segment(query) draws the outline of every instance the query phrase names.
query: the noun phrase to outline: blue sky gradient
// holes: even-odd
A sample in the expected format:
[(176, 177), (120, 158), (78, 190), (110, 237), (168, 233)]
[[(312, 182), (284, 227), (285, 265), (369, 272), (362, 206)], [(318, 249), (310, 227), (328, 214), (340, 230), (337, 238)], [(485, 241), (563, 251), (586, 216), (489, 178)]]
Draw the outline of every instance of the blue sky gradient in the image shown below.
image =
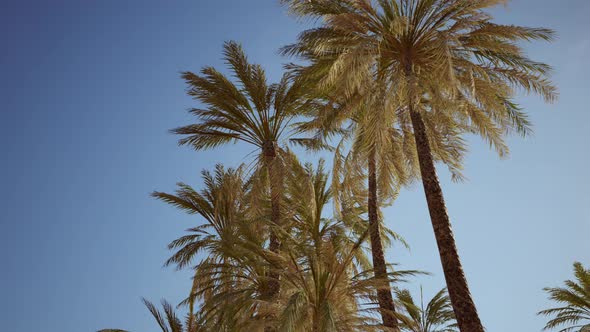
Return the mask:
[[(0, 140), (0, 210), (0, 330), (15, 332), (44, 331), (77, 332), (113, 327), (139, 331), (157, 331), (156, 325), (139, 300), (141, 296), (156, 301), (163, 297), (176, 304), (190, 288), (190, 273), (161, 267), (169, 253), (165, 246), (198, 220), (149, 197), (151, 190), (172, 191), (177, 180), (200, 187), (199, 171), (220, 162), (236, 167), (250, 151), (239, 145), (198, 153), (176, 145), (176, 138), (166, 130), (193, 121), (185, 111), (196, 104), (185, 93), (179, 71), (196, 70), (205, 65), (223, 66), (220, 56), (224, 40), (241, 41), (251, 60), (263, 64), (272, 80), (278, 80), (285, 59), (276, 54), (278, 47), (294, 41), (304, 25), (287, 16), (276, 0), (160, 1), (19, 1), (0, 3)], [(526, 139), (510, 138), (512, 154), (507, 160), (499, 160), (486, 144), (474, 139), (466, 165), (467, 183), (451, 183), (442, 166), (440, 174), (459, 249), (472, 292), (488, 331), (540, 331), (545, 321), (534, 313), (549, 305), (541, 289), (571, 277), (571, 264), (576, 260), (590, 266), (590, 222), (589, 163), (590, 115), (588, 111), (590, 42), (590, 1), (515, 0), (507, 7), (493, 10), (499, 22), (553, 28), (560, 34), (557, 42), (526, 45), (530, 56), (555, 66), (553, 77), (562, 95), (555, 105), (544, 105), (539, 98), (523, 96), (518, 99), (530, 114), (535, 127), (535, 136)], [(443, 277), (421, 186), (416, 185), (402, 192), (394, 206), (385, 210), (386, 224), (405, 237), (412, 247), (410, 252), (395, 245), (386, 256), (407, 269), (422, 269), (434, 273), (407, 286), (416, 291), (421, 283), (428, 297), (444, 286)]]

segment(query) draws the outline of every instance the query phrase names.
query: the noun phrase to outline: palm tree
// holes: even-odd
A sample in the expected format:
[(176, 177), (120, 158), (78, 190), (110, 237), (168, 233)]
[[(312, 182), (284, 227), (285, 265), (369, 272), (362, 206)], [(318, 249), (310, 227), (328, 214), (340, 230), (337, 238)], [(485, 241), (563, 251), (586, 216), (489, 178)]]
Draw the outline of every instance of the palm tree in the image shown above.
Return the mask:
[(421, 296), (419, 305), (415, 302), (411, 294), (408, 290), (396, 289), (396, 297), (404, 311), (400, 318), (402, 330), (410, 332), (457, 332), (457, 325), (451, 303), (445, 288), (441, 290), (428, 302), (425, 309), (421, 287)]
[[(195, 266), (195, 275), (190, 297), (183, 302), (190, 305), (192, 313), (194, 304), (199, 305), (199, 312), (188, 324), (221, 331), (259, 331), (270, 328), (288, 331), (376, 331), (383, 327), (374, 322), (370, 313), (375, 309), (370, 304), (378, 301), (372, 292), (375, 287), (382, 287), (383, 281), (369, 277), (371, 269), (363, 253), (362, 245), (369, 231), (359, 214), (366, 210), (349, 209), (349, 196), (342, 194), (341, 205), (348, 207), (339, 213), (339, 219), (327, 219), (322, 214), (332, 197), (332, 190), (327, 186), (328, 176), (324, 171), (322, 160), (315, 171), (310, 165), (301, 166), (293, 155), (287, 151), (283, 227), (277, 235), (284, 246), (277, 255), (261, 246), (265, 238), (260, 236), (260, 226), (265, 214), (257, 215), (260, 211), (250, 208), (251, 196), (258, 193), (253, 187), (253, 181), (244, 181), (242, 168), (225, 170), (220, 164), (214, 173), (203, 171), (205, 187), (200, 193), (183, 183), (174, 195), (155, 191), (154, 196), (185, 211), (202, 216), (206, 223), (188, 230), (190, 234), (171, 242), (170, 248), (177, 250), (167, 262), (181, 268), (191, 265), (197, 253), (203, 251), (209, 254)], [(265, 282), (264, 266), (270, 266), (279, 277), (281, 292), (274, 300), (268, 301), (262, 296)], [(388, 283), (415, 272), (399, 271), (385, 276)]]
[[(502, 137), (513, 130), (525, 135), (530, 127), (526, 116), (512, 100), (516, 88), (542, 95), (549, 102), (556, 98), (556, 90), (546, 77), (551, 67), (528, 59), (516, 42), (536, 39), (551, 40), (553, 32), (547, 29), (495, 24), (484, 10), (505, 1), (501, 0), (382, 0), (374, 2), (366, 0), (284, 0), (296, 14), (324, 18), (323, 26), (303, 32), (297, 44), (284, 48), (284, 53), (298, 55), (311, 62), (307, 72), (320, 77), (321, 87), (332, 86), (345, 95), (352, 95), (376, 78), (389, 89), (388, 98), (400, 106), (396, 121), (400, 128), (412, 127), (422, 181), (443, 269), (452, 305), (462, 331), (484, 332), (463, 271), (434, 163), (436, 146), (448, 139), (459, 140), (462, 133), (475, 133), (483, 137), (503, 156), (509, 151)], [(448, 155), (446, 160), (452, 160), (459, 155)]]
[[(280, 164), (283, 152), (279, 144), (286, 138), (288, 125), (299, 107), (296, 89), (291, 86), (286, 74), (279, 83), (268, 85), (263, 67), (249, 63), (240, 45), (232, 41), (224, 43), (224, 59), (235, 77), (237, 84), (212, 67), (204, 67), (199, 75), (186, 71), (181, 75), (189, 87), (188, 94), (205, 105), (204, 109), (193, 109), (189, 112), (198, 118), (198, 123), (174, 129), (172, 132), (184, 136), (178, 143), (182, 145), (189, 145), (198, 150), (214, 148), (227, 143), (240, 141), (254, 146), (258, 154), (257, 161), (260, 177), (265, 170), (270, 182), (271, 208), (271, 231), (269, 249), (275, 253), (279, 251), (280, 245), (274, 229), (281, 226), (281, 202), (282, 180)], [(279, 281), (274, 281), (269, 287), (267, 297), (274, 297), (278, 292)]]
[(237, 236), (243, 225), (247, 211), (246, 192), (248, 184), (244, 182), (244, 165), (234, 169), (226, 169), (222, 164), (217, 164), (214, 171), (202, 170), (201, 175), (205, 187), (201, 191), (197, 191), (189, 185), (184, 183), (177, 183), (178, 188), (174, 194), (155, 191), (150, 195), (164, 202), (180, 209), (187, 213), (200, 216), (205, 222), (187, 230), (190, 234), (181, 237), (171, 242), (168, 246), (170, 250), (179, 249), (166, 261), (165, 266), (175, 264), (178, 270), (191, 266), (196, 255), (203, 251), (207, 251), (210, 259), (219, 260), (223, 255), (224, 240), (231, 241)]
[[(163, 309), (163, 313), (158, 310), (153, 303), (143, 298), (142, 301), (156, 321), (162, 332), (197, 332), (202, 331), (196, 328), (190, 328), (190, 323), (187, 322), (187, 327), (186, 329), (176, 313), (172, 305), (167, 302), (166, 300), (162, 300), (161, 302)], [(96, 332), (128, 332), (130, 331), (119, 329), (103, 329)], [(190, 318), (187, 318), (187, 321), (190, 321)]]
[[(341, 135), (341, 139), (334, 150), (333, 187), (335, 191), (348, 190), (339, 183), (341, 174), (355, 174), (362, 168), (367, 170), (366, 178), (368, 190), (365, 200), (368, 213), (372, 258), (376, 278), (385, 278), (387, 270), (383, 247), (386, 241), (381, 235), (382, 231), (390, 232), (394, 239), (401, 240), (395, 233), (391, 233), (382, 223), (380, 208), (392, 203), (401, 186), (409, 184), (417, 177), (417, 163), (414, 140), (410, 135), (404, 134), (405, 128), (394, 128), (395, 112), (375, 112), (374, 109), (390, 109), (395, 105), (387, 104), (387, 99), (378, 93), (382, 90), (377, 81), (367, 85), (363, 96), (359, 90), (354, 96), (345, 100), (339, 99), (338, 93), (324, 98), (324, 103), (313, 113), (308, 110), (307, 115), (311, 117), (310, 121), (297, 124), (298, 131), (314, 133), (311, 139), (297, 139), (296, 142), (312, 149), (328, 146), (327, 139)], [(393, 329), (397, 325), (393, 298), (390, 285), (384, 283), (382, 288), (378, 289), (378, 298), (384, 325)], [(448, 159), (449, 155), (461, 155), (463, 147), (460, 141), (450, 139), (441, 143), (435, 151), (437, 157), (449, 161), (450, 167), (454, 174), (460, 176), (459, 164), (454, 160)], [(308, 68), (290, 65), (292, 70), (309, 85)], [(358, 179), (354, 181), (347, 181), (346, 185), (358, 186)], [(334, 202), (338, 206), (338, 194)], [(344, 151), (349, 146), (348, 154)]]
[(575, 281), (569, 280), (564, 281), (565, 287), (549, 288), (543, 288), (549, 295), (549, 299), (561, 303), (559, 307), (544, 310), (537, 313), (540, 315), (554, 317), (545, 325), (545, 330), (563, 327), (560, 332), (578, 331), (583, 332), (590, 330), (590, 269), (585, 269), (581, 263), (577, 262), (573, 264)]
[[(407, 174), (413, 169), (404, 163), (413, 157), (399, 158), (397, 154), (413, 151), (405, 148), (398, 131), (393, 130), (389, 122), (392, 118), (384, 118), (385, 113), (371, 112), (371, 108), (383, 106), (378, 103), (382, 102), (372, 94), (366, 95), (357, 94), (348, 98), (341, 98), (337, 93), (324, 91), (320, 98), (307, 76), (306, 81), (300, 84), (309, 86), (308, 97), (321, 103), (315, 109), (311, 107), (305, 112), (311, 120), (297, 124), (298, 132), (314, 134), (311, 139), (298, 139), (294, 141), (310, 149), (327, 148), (334, 150), (333, 177), (333, 187), (335, 191), (345, 190), (339, 185), (341, 175), (357, 171), (362, 168), (367, 170), (366, 180), (367, 188), (365, 202), (368, 219), (372, 258), (375, 277), (383, 280), (387, 279), (387, 264), (384, 257), (384, 242), (381, 235), (383, 227), (380, 216), (380, 208), (395, 195), (399, 187), (410, 181), (414, 177)], [(383, 323), (386, 327), (393, 328), (397, 326), (394, 303), (390, 285), (384, 282), (376, 292)], [(291, 69), (301, 81), (307, 68), (290, 64)], [(335, 149), (329, 146), (327, 140), (335, 136), (340, 136), (341, 138)], [(353, 117), (349, 119), (344, 114), (349, 114)], [(348, 153), (343, 152), (350, 145)], [(338, 205), (338, 195), (336, 195), (336, 205)], [(357, 185), (353, 181), (348, 184)]]
[(161, 303), (163, 308), (164, 314), (163, 314), (149, 301), (145, 299), (141, 299), (150, 312), (163, 332), (192, 332), (197, 330), (185, 329), (183, 324), (177, 315), (172, 305), (167, 302), (168, 301), (162, 300)]
[[(379, 278), (370, 276), (371, 271), (362, 252), (362, 244), (369, 232), (369, 227), (359, 220), (356, 210), (344, 210), (337, 213), (339, 218), (324, 218), (323, 211), (333, 194), (328, 185), (328, 176), (324, 171), (324, 164), (321, 159), (315, 171), (310, 164), (301, 166), (295, 161), (287, 178), (287, 204), (292, 212), (291, 235), (284, 238), (286, 261), (285, 267), (280, 273), (286, 288), (290, 289), (287, 301), (280, 316), (279, 325), (281, 331), (381, 331), (384, 325), (377, 324), (371, 314), (377, 309), (369, 304), (377, 302), (373, 289), (380, 288), (385, 284), (415, 273), (415, 271), (398, 271)], [(354, 236), (347, 235), (352, 229)], [(343, 203), (346, 207), (346, 197)]]
[(260, 211), (251, 209), (250, 196), (259, 192), (251, 192), (253, 181), (245, 181), (244, 166), (234, 169), (226, 169), (221, 165), (217, 165), (214, 173), (202, 171), (204, 186), (200, 193), (187, 184), (179, 183), (175, 195), (154, 191), (153, 196), (190, 214), (196, 214), (203, 218), (204, 223), (186, 230), (190, 233), (171, 242), (168, 249), (177, 250), (164, 265), (176, 265), (178, 269), (192, 266), (197, 254), (204, 252), (208, 254), (194, 266), (193, 286), (189, 296), (183, 303), (189, 305), (189, 311), (193, 312), (195, 304), (200, 304), (200, 313), (193, 324), (223, 331), (234, 331), (248, 322), (252, 328), (252, 323), (263, 324), (272, 315), (271, 304), (265, 296), (271, 283), (267, 266), (271, 266), (272, 274), (279, 275), (272, 264), (273, 252), (263, 250), (263, 244), (267, 238), (261, 230), (267, 214), (262, 212), (262, 217), (255, 215)]
[[(387, 199), (393, 197), (400, 186), (408, 182), (408, 171), (403, 158), (393, 158), (404, 151), (397, 132), (391, 130), (387, 125), (387, 120), (379, 117), (382, 113), (373, 113), (365, 107), (364, 111), (359, 111), (359, 117), (354, 120), (348, 128), (348, 132), (354, 136), (350, 138), (352, 148), (348, 156), (343, 158), (340, 151), (346, 141), (346, 137), (339, 143), (335, 153), (335, 166), (345, 172), (349, 171), (353, 168), (359, 167), (351, 163), (360, 163), (367, 168), (367, 198), (366, 202), (373, 269), (375, 278), (384, 280), (388, 280), (387, 264), (385, 260), (382, 236), (383, 225), (380, 208), (388, 203)], [(396, 329), (397, 321), (395, 314), (395, 306), (389, 283), (383, 282), (381, 287), (377, 289), (377, 298), (381, 311), (382, 319), (384, 326)], [(345, 167), (338, 162), (341, 158), (350, 162)]]

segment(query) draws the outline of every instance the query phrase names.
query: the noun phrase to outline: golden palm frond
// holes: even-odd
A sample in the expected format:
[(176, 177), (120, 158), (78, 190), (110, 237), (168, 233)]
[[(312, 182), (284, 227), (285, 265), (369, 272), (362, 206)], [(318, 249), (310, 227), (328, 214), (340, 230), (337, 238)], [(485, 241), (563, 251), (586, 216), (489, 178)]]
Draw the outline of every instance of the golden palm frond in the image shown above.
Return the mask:
[[(507, 132), (529, 133), (530, 125), (525, 115), (513, 101), (514, 89), (540, 94), (548, 101), (554, 101), (558, 93), (546, 76), (551, 72), (550, 66), (528, 59), (516, 42), (535, 40), (551, 40), (555, 34), (549, 29), (496, 24), (483, 10), (501, 1), (386, 0), (374, 2), (361, 0), (337, 1), (322, 1), (284, 0), (295, 14), (321, 18), (325, 22), (320, 27), (304, 31), (296, 44), (285, 46), (282, 54), (298, 56), (311, 64), (295, 71), (301, 76), (313, 81), (324, 91), (328, 85), (337, 95), (351, 96), (372, 86), (371, 82), (377, 78), (387, 84), (391, 99), (403, 102), (411, 85), (414, 96), (423, 96), (423, 101), (430, 101), (420, 108), (422, 113), (447, 113), (446, 135), (470, 132), (483, 136), (503, 157), (509, 152), (502, 138)], [(437, 118), (437, 128), (429, 128), (430, 142), (437, 142), (436, 129), (443, 126)], [(442, 150), (440, 159), (446, 163), (452, 163)], [(433, 151), (435, 155), (440, 151), (435, 144)], [(401, 116), (397, 122), (410, 120)], [(410, 74), (413, 80), (405, 79)]]
[(265, 72), (260, 65), (250, 63), (239, 43), (231, 41), (224, 44), (224, 59), (232, 73), (234, 80), (227, 77), (215, 68), (205, 67), (197, 74), (188, 71), (181, 74), (188, 87), (187, 93), (203, 104), (206, 108), (195, 108), (189, 112), (197, 118), (197, 123), (173, 129), (173, 133), (183, 136), (178, 143), (182, 145), (189, 145), (198, 150), (213, 148), (232, 142), (241, 141), (252, 145), (261, 152), (265, 144), (271, 143), (278, 144), (287, 138), (290, 121), (301, 111), (302, 106), (299, 102), (299, 90), (293, 86), (289, 75), (284, 75), (280, 82), (273, 84), (267, 82)]

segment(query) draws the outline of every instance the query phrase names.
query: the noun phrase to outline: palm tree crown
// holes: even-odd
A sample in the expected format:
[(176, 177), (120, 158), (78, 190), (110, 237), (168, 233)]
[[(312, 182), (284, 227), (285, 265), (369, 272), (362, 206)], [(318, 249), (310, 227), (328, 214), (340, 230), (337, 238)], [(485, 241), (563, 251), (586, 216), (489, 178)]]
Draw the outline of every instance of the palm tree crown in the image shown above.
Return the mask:
[[(162, 332), (201, 332), (195, 327), (190, 327), (190, 317), (187, 317), (187, 323), (186, 327), (179, 318), (172, 305), (165, 300), (161, 301), (163, 309), (163, 313), (151, 302), (143, 298), (142, 301), (148, 309), (158, 325)], [(103, 329), (96, 332), (128, 332), (130, 331), (119, 329)]]
[(396, 289), (396, 295), (397, 299), (404, 311), (400, 318), (402, 327), (402, 331), (415, 332), (457, 332), (457, 325), (451, 304), (445, 288), (441, 290), (424, 306), (421, 289), (421, 296), (420, 303), (416, 303), (408, 290), (404, 290)]
[[(239, 326), (245, 327), (245, 322), (261, 324), (266, 319), (268, 303), (263, 298), (271, 282), (268, 276), (269, 256), (273, 253), (263, 250), (264, 243), (268, 238), (262, 230), (267, 220), (264, 213), (257, 215), (258, 209), (250, 210), (250, 193), (253, 181), (246, 181), (243, 166), (236, 169), (226, 169), (221, 165), (217, 165), (214, 172), (203, 171), (202, 176), (205, 186), (199, 193), (187, 184), (179, 183), (175, 195), (154, 191), (153, 196), (190, 214), (195, 214), (203, 218), (205, 222), (187, 230), (190, 233), (171, 242), (169, 248), (176, 251), (165, 265), (174, 264), (179, 268), (190, 267), (194, 268), (193, 286), (188, 297), (183, 303), (188, 304), (191, 314), (195, 305), (199, 305), (201, 314), (194, 318), (194, 324), (224, 331), (234, 331)], [(208, 254), (193, 265), (194, 260), (199, 252)]]
[(541, 315), (553, 317), (545, 326), (545, 330), (563, 327), (559, 332), (580, 331), (586, 331), (590, 329), (590, 269), (586, 269), (581, 263), (577, 262), (573, 265), (575, 280), (566, 280), (563, 287), (549, 287), (544, 289), (549, 295), (549, 299), (560, 304), (561, 306), (541, 311), (537, 314)]
[(181, 74), (189, 87), (188, 94), (204, 104), (206, 108), (194, 108), (189, 111), (198, 119), (197, 123), (173, 129), (173, 133), (184, 136), (178, 143), (182, 145), (189, 145), (198, 150), (214, 148), (231, 142), (240, 141), (253, 145), (265, 155), (277, 154), (278, 144), (286, 138), (289, 123), (297, 112), (299, 107), (296, 89), (292, 88), (288, 75), (284, 75), (280, 82), (275, 84), (268, 84), (264, 70), (260, 65), (250, 64), (241, 46), (234, 41), (224, 43), (224, 59), (237, 82), (235, 83), (213, 67), (204, 67), (199, 75), (188, 71)]
[[(382, 97), (391, 99), (392, 107), (373, 110), (395, 112), (397, 124), (402, 127), (410, 122), (408, 103), (423, 116), (433, 150), (453, 128), (481, 135), (504, 156), (509, 152), (502, 138), (504, 133), (515, 131), (525, 135), (531, 128), (526, 116), (511, 100), (517, 88), (542, 95), (546, 101), (554, 101), (557, 95), (556, 89), (546, 77), (551, 70), (551, 66), (528, 59), (517, 42), (537, 39), (552, 40), (554, 33), (548, 29), (496, 24), (484, 10), (504, 2), (504, 0), (345, 0), (341, 1), (319, 0), (283, 0), (295, 14), (321, 18), (325, 22), (320, 27), (304, 31), (300, 36), (298, 43), (282, 48), (283, 54), (299, 56), (311, 64), (303, 68), (297, 72), (318, 83), (321, 89), (328, 89), (347, 96), (374, 92), (376, 79), (390, 91)], [(453, 162), (453, 158), (446, 158), (445, 163)]]

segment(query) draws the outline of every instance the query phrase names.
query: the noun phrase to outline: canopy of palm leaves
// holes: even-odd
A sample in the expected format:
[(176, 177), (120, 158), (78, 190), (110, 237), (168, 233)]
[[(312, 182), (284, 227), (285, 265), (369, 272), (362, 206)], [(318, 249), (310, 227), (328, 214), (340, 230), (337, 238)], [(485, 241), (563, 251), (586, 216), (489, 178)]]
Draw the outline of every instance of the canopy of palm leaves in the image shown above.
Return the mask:
[(421, 289), (421, 296), (420, 303), (416, 303), (408, 290), (397, 289), (396, 294), (397, 300), (403, 310), (399, 317), (403, 331), (414, 332), (456, 332), (458, 331), (452, 306), (445, 288), (441, 290), (424, 306)]
[(204, 108), (193, 108), (189, 112), (197, 118), (197, 123), (173, 129), (173, 133), (183, 136), (179, 141), (179, 145), (189, 145), (198, 150), (214, 148), (233, 142), (243, 142), (253, 146), (257, 156), (256, 168), (261, 171), (267, 171), (280, 178), (278, 166), (281, 162), (284, 152), (281, 145), (291, 133), (289, 125), (295, 116), (302, 110), (303, 106), (300, 102), (300, 90), (292, 84), (289, 75), (285, 74), (278, 83), (268, 84), (264, 69), (259, 65), (250, 63), (241, 46), (234, 41), (224, 43), (224, 59), (232, 74), (231, 79), (213, 67), (204, 67), (199, 74), (186, 71), (182, 75), (188, 86), (188, 94), (204, 105)]
[[(464, 330), (483, 331), (462, 271), (433, 161), (442, 161), (456, 178), (461, 178), (462, 159), (467, 150), (464, 134), (478, 134), (503, 157), (509, 153), (504, 137), (512, 131), (525, 135), (531, 130), (526, 114), (513, 102), (517, 90), (538, 94), (551, 103), (558, 93), (547, 77), (550, 66), (528, 59), (517, 42), (553, 38), (552, 30), (496, 24), (485, 10), (505, 0), (283, 0), (296, 15), (322, 19), (318, 27), (302, 32), (297, 43), (283, 48), (283, 54), (299, 56), (307, 65), (289, 65), (290, 70), (278, 83), (268, 84), (263, 67), (250, 63), (240, 45), (232, 41), (224, 44), (224, 59), (232, 74), (230, 78), (211, 66), (203, 68), (199, 73), (183, 72), (189, 94), (204, 106), (190, 111), (198, 121), (172, 130), (183, 137), (178, 142), (201, 151), (234, 142), (244, 142), (254, 147), (256, 154), (255, 172), (247, 172), (245, 166), (229, 170), (218, 164), (214, 172), (203, 171), (203, 189), (199, 191), (182, 182), (175, 193), (153, 192), (153, 196), (202, 219), (168, 247), (175, 251), (165, 264), (194, 269), (193, 286), (184, 303), (190, 310), (184, 325), (170, 304), (163, 302), (163, 314), (151, 302), (143, 300), (163, 332), (230, 331), (379, 331), (399, 328), (415, 332), (457, 332), (455, 317)], [(371, 245), (391, 239), (398, 235), (380, 226), (369, 228), (366, 217), (378, 226), (378, 207), (392, 201), (400, 187), (422, 175), (433, 224), (448, 240), (441, 245), (441, 234), (435, 232), (450, 296), (443, 289), (426, 304), (416, 304), (408, 290), (396, 290), (398, 309), (385, 309), (375, 291), (389, 290), (389, 285), (417, 271), (386, 272), (384, 259), (380, 264), (383, 275), (376, 277), (378, 263), (370, 264), (365, 243), (371, 229)], [(590, 328), (590, 272), (577, 262), (574, 266), (577, 281), (566, 281), (566, 288), (547, 288), (550, 298), (565, 305), (538, 313), (553, 317), (545, 328), (565, 327), (563, 332)], [(341, 139), (336, 146), (331, 187), (322, 160), (317, 167), (302, 165), (283, 143), (295, 132), (313, 134), (312, 139), (291, 140), (314, 149), (328, 147), (334, 137)], [(434, 218), (431, 203), (434, 192), (437, 196), (438, 222)], [(400, 324), (385, 324), (385, 315), (394, 315)], [(297, 116), (306, 116), (306, 122), (291, 125)], [(333, 203), (334, 214), (328, 218), (325, 207)], [(442, 252), (450, 253), (453, 260), (444, 260)], [(426, 182), (435, 183), (428, 191)], [(383, 324), (376, 318), (381, 312)]]
[(560, 306), (541, 311), (537, 314), (552, 317), (545, 326), (545, 330), (556, 329), (561, 328), (559, 332), (584, 331), (590, 330), (590, 269), (586, 269), (581, 263), (577, 262), (573, 266), (575, 280), (566, 280), (563, 287), (551, 287), (543, 289), (548, 293), (550, 300), (557, 302)]
[[(252, 181), (244, 180), (242, 168), (226, 170), (218, 165), (214, 174), (203, 172), (205, 187), (200, 193), (181, 183), (175, 195), (157, 192), (153, 196), (191, 213), (201, 215), (205, 223), (189, 230), (190, 234), (172, 242), (169, 248), (177, 250), (167, 262), (181, 268), (194, 264), (195, 274), (192, 291), (185, 303), (198, 308), (194, 324), (222, 331), (258, 331), (270, 324), (285, 331), (350, 331), (375, 330), (380, 326), (373, 319), (375, 298), (374, 289), (382, 283), (371, 277), (371, 267), (366, 258), (363, 246), (367, 232), (366, 222), (360, 217), (365, 209), (344, 208), (336, 219), (324, 217), (325, 208), (332, 198), (332, 192), (328, 185), (328, 177), (321, 162), (315, 171), (310, 165), (301, 166), (293, 155), (288, 155), (285, 192), (285, 223), (276, 233), (285, 247), (280, 253), (271, 252), (263, 246), (267, 238), (260, 230), (267, 222), (268, 215), (258, 209), (250, 208)], [(280, 275), (281, 291), (277, 299), (264, 298), (264, 288), (268, 281), (268, 268)], [(398, 280), (415, 271), (400, 271), (389, 274), (387, 282)], [(342, 193), (343, 206), (353, 207), (352, 198)], [(195, 263), (198, 252), (203, 252), (209, 255)]]
[(238, 141), (246, 142), (262, 150), (269, 143), (278, 144), (285, 136), (289, 122), (298, 111), (298, 96), (295, 89), (291, 89), (288, 75), (283, 76), (280, 82), (275, 84), (268, 84), (265, 72), (261, 66), (250, 63), (240, 45), (233, 41), (224, 43), (224, 58), (235, 79), (236, 83), (213, 67), (204, 67), (199, 74), (185, 71), (182, 75), (189, 87), (188, 94), (203, 104), (206, 108), (195, 108), (189, 112), (197, 117), (198, 123), (174, 129), (174, 133), (185, 136), (178, 142), (182, 145), (187, 144), (198, 150), (218, 147), (223, 144)]
[[(189, 111), (197, 117), (197, 123), (174, 129), (174, 133), (185, 136), (178, 142), (182, 145), (187, 144), (198, 150), (212, 148), (232, 142), (240, 141), (254, 146), (257, 152), (256, 181), (261, 183), (264, 178), (270, 179), (267, 186), (258, 185), (258, 188), (269, 189), (271, 196), (271, 222), (276, 226), (281, 225), (282, 167), (284, 152), (280, 145), (288, 134), (289, 123), (301, 108), (299, 90), (290, 83), (289, 75), (284, 75), (279, 83), (268, 85), (265, 72), (261, 66), (250, 63), (240, 45), (234, 42), (227, 42), (224, 46), (224, 58), (235, 79), (236, 83), (214, 68), (205, 66), (199, 75), (187, 71), (182, 75), (189, 87), (188, 93), (203, 104), (206, 108), (196, 108)], [(275, 275), (267, 287), (268, 296), (275, 296), (280, 289)], [(272, 231), (269, 243), (270, 250), (276, 253), (280, 247), (276, 234)]]
[[(550, 66), (526, 58), (518, 42), (537, 39), (551, 40), (553, 34), (552, 30), (496, 24), (485, 10), (504, 1), (500, 0), (346, 0), (339, 1), (321, 0), (284, 0), (296, 15), (320, 18), (324, 24), (301, 33), (298, 43), (283, 48), (285, 54), (296, 55), (307, 61), (310, 65), (296, 69), (302, 80), (313, 82), (321, 92), (328, 91), (350, 98), (357, 94), (366, 95), (376, 84), (387, 92), (383, 96), (392, 100), (381, 104), (394, 106), (372, 110), (378, 112), (389, 112), (394, 120), (393, 125), (403, 133), (414, 136), (421, 174), (445, 276), (458, 322), (465, 330), (484, 331), (471, 297), (456, 248), (442, 193), (433, 162), (437, 157), (450, 166), (451, 172), (459, 168), (463, 150), (462, 134), (473, 133), (484, 138), (502, 157), (508, 154), (508, 148), (504, 140), (506, 134), (515, 131), (525, 135), (530, 127), (525, 114), (512, 102), (517, 89), (540, 94), (547, 102), (556, 99), (556, 90), (547, 78)], [(441, 153), (444, 142), (455, 141), (460, 147), (450, 154)], [(358, 118), (353, 112), (342, 116), (350, 119)]]
[[(464, 131), (482, 135), (503, 156), (509, 152), (502, 135), (513, 130), (525, 135), (531, 128), (526, 116), (511, 100), (517, 88), (540, 94), (548, 101), (556, 99), (556, 90), (545, 76), (551, 69), (548, 65), (530, 60), (516, 43), (535, 39), (551, 40), (553, 32), (548, 29), (495, 24), (484, 10), (505, 0), (398, 0), (346, 0), (340, 1), (318, 0), (283, 0), (295, 14), (320, 18), (324, 23), (319, 27), (305, 31), (300, 35), (298, 43), (283, 48), (283, 54), (296, 55), (311, 63), (307, 66), (298, 68), (297, 73), (318, 84), (320, 89), (347, 96), (373, 92), (376, 78), (387, 91), (383, 98), (391, 98), (390, 102), (380, 102), (384, 107), (371, 110), (391, 112), (400, 128), (411, 128), (407, 106), (409, 102), (421, 111), (425, 121), (433, 151), (440, 152), (441, 159), (455, 169), (459, 166), (454, 159), (461, 154), (449, 155), (436, 147)], [(338, 118), (354, 118), (353, 114), (343, 113)], [(415, 97), (409, 101), (409, 92)]]
[[(273, 253), (263, 250), (264, 243), (268, 238), (263, 230), (268, 220), (264, 220), (265, 212), (260, 216), (249, 210), (248, 188), (251, 188), (251, 183), (244, 180), (243, 166), (237, 169), (226, 169), (219, 164), (213, 174), (203, 170), (204, 189), (199, 193), (191, 187), (181, 183), (175, 195), (155, 191), (154, 196), (191, 214), (196, 214), (203, 218), (205, 222), (193, 228), (187, 229), (190, 234), (173, 241), (168, 247), (177, 250), (165, 264), (175, 264), (178, 269), (194, 265), (195, 273), (192, 292), (185, 303), (189, 304), (192, 312), (195, 301), (201, 301), (201, 313), (199, 319), (203, 325), (219, 326), (231, 331), (244, 318), (235, 316), (239, 314), (260, 318), (263, 314), (265, 302), (261, 298), (268, 283), (268, 267)], [(248, 302), (249, 309), (240, 308), (239, 312), (232, 312), (232, 303)], [(193, 265), (193, 260), (201, 252), (208, 255)]]
[[(374, 318), (376, 297), (374, 290), (384, 282), (398, 281), (405, 276), (417, 273), (413, 271), (399, 271), (389, 274), (385, 281), (374, 279), (368, 263), (361, 249), (368, 232), (366, 222), (361, 221), (353, 210), (345, 210), (339, 213), (340, 218), (326, 218), (323, 211), (333, 194), (328, 185), (328, 177), (323, 168), (321, 160), (316, 170), (309, 164), (301, 167), (296, 161), (292, 163), (291, 171), (287, 179), (287, 205), (291, 214), (290, 232), (283, 240), (286, 247), (285, 267), (281, 271), (281, 276), (287, 290), (285, 294), (287, 303), (283, 305), (278, 324), (281, 331), (374, 331), (384, 329)], [(348, 203), (348, 198), (342, 200)]]

